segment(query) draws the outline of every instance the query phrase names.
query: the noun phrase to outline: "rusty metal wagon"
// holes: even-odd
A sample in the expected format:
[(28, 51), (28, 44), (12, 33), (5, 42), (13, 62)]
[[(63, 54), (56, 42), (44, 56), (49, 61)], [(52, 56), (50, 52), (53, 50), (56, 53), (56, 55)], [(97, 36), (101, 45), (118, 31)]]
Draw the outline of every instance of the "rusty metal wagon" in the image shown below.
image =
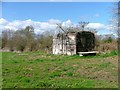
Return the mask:
[(89, 31), (81, 31), (77, 32), (73, 32), (59, 33), (56, 35), (57, 36), (53, 38), (53, 54), (64, 54), (69, 55), (80, 54), (81, 56), (84, 55), (90, 54), (94, 55), (98, 52), (94, 51), (93, 52), (95, 45), (95, 37), (94, 33), (93, 33)]

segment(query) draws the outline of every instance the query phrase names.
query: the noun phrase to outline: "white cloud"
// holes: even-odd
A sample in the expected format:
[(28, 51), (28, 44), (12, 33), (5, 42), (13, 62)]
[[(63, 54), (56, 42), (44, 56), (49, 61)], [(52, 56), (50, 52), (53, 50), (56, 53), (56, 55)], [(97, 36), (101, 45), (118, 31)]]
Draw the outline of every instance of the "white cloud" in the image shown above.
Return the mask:
[(100, 29), (105, 29), (107, 27), (103, 24), (99, 23), (89, 23), (86, 27), (91, 29), (102, 30)]
[(54, 24), (61, 23), (61, 21), (56, 19), (51, 19), (48, 21), (50, 24)]
[[(22, 21), (21, 20), (17, 20), (10, 22), (2, 18), (0, 20), (0, 30), (10, 29), (13, 30), (17, 31), (16, 30), (24, 28), (29, 25), (32, 25), (34, 28), (35, 33), (42, 33), (46, 31), (54, 32), (58, 32), (56, 23), (61, 23), (63, 27), (69, 27), (73, 25), (73, 26), (77, 24), (75, 24), (71, 22), (73, 21), (69, 20), (62, 22), (59, 20), (55, 19), (51, 19), (46, 22), (44, 22), (34, 21), (30, 19)], [(112, 32), (114, 26), (112, 25), (105, 25), (101, 23), (90, 23), (85, 27), (92, 29), (96, 29), (99, 35), (100, 34), (112, 33), (114, 34), (113, 30)]]
[(8, 21), (2, 18), (1, 20), (0, 18), (0, 25), (1, 25), (0, 29), (3, 30), (8, 29), (15, 30), (15, 31), (19, 29), (25, 28), (26, 26), (31, 25), (34, 27), (35, 31), (35, 33), (41, 33), (45, 31), (50, 31), (50, 30), (52, 31), (57, 30), (56, 26), (57, 28), (56, 23), (62, 23), (62, 26), (67, 26), (68, 27), (72, 25), (72, 22), (69, 20), (62, 22), (61, 21), (56, 19), (51, 19), (47, 21), (49, 22), (43, 22), (33, 21), (30, 19), (22, 21), (18, 20), (12, 21), (13, 22), (8, 22)]
[(105, 25), (101, 23), (89, 23), (86, 27), (86, 28), (95, 29), (96, 30), (98, 35), (111, 34), (113, 34), (116, 38), (117, 36), (116, 30), (117, 30), (115, 25)]
[(72, 24), (71, 20), (68, 20), (62, 23), (63, 28), (64, 27), (68, 27), (72, 26)]
[(29, 25), (33, 26), (35, 31), (35, 33), (42, 33), (46, 31), (50, 31), (53, 32), (58, 29), (55, 27), (57, 27), (56, 23), (62, 23), (62, 25), (65, 26), (63, 25), (70, 26), (71, 25), (71, 21), (69, 20), (68, 20), (64, 22), (63, 23), (59, 20), (55, 19), (51, 19), (47, 22), (43, 22), (33, 21), (30, 19), (22, 21), (21, 20), (17, 20), (10, 22), (9, 22), (6, 20), (2, 18), (1, 20), (0, 18), (0, 30), (4, 30), (9, 29), (16, 31), (16, 30), (24, 28)]
[(117, 25), (107, 25), (106, 28), (111, 31), (117, 31), (118, 29)]
[(2, 18), (0, 18), (0, 25), (3, 25), (8, 23), (8, 21)]

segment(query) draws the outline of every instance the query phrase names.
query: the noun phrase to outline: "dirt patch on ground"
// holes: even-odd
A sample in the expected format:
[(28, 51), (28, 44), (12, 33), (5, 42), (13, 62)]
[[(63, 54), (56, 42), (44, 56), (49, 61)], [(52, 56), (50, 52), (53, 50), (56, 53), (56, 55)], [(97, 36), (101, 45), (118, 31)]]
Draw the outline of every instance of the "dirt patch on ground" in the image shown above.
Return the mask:
[[(96, 59), (97, 63), (96, 62), (92, 62), (92, 64), (90, 63), (89, 65), (89, 62), (86, 62), (87, 64), (83, 66), (79, 67), (79, 68), (76, 72), (80, 74), (82, 76), (84, 76), (90, 79), (97, 80), (104, 80), (108, 82), (118, 82), (118, 56), (114, 56), (110, 57), (100, 58), (97, 60)], [(108, 63), (107, 67), (106, 64), (106, 63)], [(109, 63), (110, 61), (110, 65)]]
[(105, 61), (110, 62), (117, 67), (118, 67), (118, 56), (114, 56), (110, 57), (104, 58)]

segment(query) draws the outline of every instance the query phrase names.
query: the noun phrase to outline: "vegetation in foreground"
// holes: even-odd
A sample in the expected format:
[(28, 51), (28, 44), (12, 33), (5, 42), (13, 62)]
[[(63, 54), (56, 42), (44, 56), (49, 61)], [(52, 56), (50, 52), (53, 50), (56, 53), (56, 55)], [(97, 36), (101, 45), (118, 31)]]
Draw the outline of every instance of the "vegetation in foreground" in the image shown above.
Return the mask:
[(9, 52), (2, 52), (2, 64), (3, 84), (3, 88), (117, 88), (118, 86), (117, 84), (118, 76), (117, 70), (118, 72), (117, 52), (113, 51), (113, 52), (105, 54), (94, 56), (81, 57), (76, 55), (72, 56), (57, 55), (45, 54), (41, 52), (25, 52), (21, 53)]

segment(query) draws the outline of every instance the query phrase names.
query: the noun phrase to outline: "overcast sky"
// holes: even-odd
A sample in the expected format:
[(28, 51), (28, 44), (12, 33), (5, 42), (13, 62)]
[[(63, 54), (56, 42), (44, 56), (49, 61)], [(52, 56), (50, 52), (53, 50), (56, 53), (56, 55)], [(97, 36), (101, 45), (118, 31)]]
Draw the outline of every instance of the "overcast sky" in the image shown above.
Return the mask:
[(91, 23), (87, 26), (94, 29), (97, 29), (99, 35), (100, 34), (113, 34), (113, 33), (110, 29), (111, 24), (110, 21), (112, 18), (112, 9), (114, 6), (114, 2), (2, 2), (2, 17), (0, 20), (0, 29), (2, 30), (9, 29), (16, 30), (21, 28), (25, 28), (27, 25), (31, 25), (35, 28), (35, 32), (37, 33), (41, 33), (47, 30), (51, 30), (52, 31), (56, 30), (56, 26), (55, 23), (62, 23), (63, 26), (68, 26), (75, 25), (80, 21), (86, 21)]

